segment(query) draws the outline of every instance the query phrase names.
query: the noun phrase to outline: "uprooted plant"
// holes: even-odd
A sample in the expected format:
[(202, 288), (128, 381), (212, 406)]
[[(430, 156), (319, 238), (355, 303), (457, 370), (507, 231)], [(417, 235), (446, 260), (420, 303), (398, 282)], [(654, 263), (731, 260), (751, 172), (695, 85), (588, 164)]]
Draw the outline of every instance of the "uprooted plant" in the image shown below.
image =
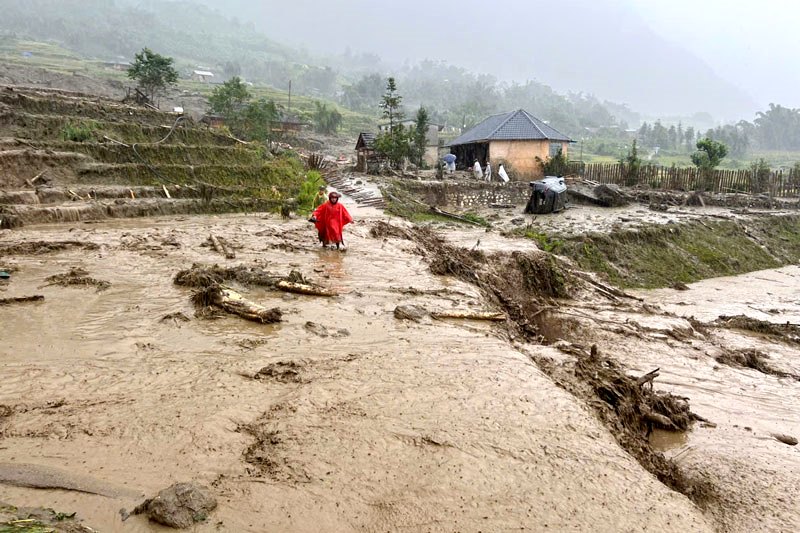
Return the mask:
[(609, 357), (602, 356), (595, 345), (588, 352), (574, 345), (559, 347), (576, 358), (574, 362), (556, 366), (549, 360), (538, 361), (540, 368), (553, 378), (555, 382), (576, 396), (587, 401), (602, 422), (608, 427), (620, 446), (663, 483), (674, 490), (682, 493), (704, 508), (717, 497), (717, 490), (713, 484), (699, 475), (690, 477), (672, 460), (652, 449), (647, 438), (653, 429), (661, 429), (673, 431), (687, 431), (695, 421), (708, 422), (690, 410), (687, 399), (653, 389), (653, 381), (659, 374), (657, 369), (639, 377), (633, 377), (627, 374), (618, 362)]

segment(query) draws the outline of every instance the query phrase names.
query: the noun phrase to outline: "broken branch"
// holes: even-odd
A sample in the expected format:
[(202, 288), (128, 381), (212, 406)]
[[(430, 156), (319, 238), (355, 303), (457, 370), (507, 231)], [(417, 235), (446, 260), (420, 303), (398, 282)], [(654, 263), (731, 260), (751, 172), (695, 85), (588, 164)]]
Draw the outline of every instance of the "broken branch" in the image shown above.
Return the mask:
[(317, 287), (311, 285), (282, 280), (275, 285), (279, 289), (288, 292), (306, 295), (329, 297), (337, 296), (337, 293), (329, 289)]
[(19, 297), (7, 298), (0, 298), (0, 306), (4, 305), (8, 305), (16, 303), (22, 303), (45, 300), (43, 295), (34, 295), (32, 296)]
[(450, 310), (446, 311), (431, 312), (431, 317), (439, 319), (464, 319), (490, 321), (503, 321), (507, 318), (503, 313), (486, 311), (471, 311)]

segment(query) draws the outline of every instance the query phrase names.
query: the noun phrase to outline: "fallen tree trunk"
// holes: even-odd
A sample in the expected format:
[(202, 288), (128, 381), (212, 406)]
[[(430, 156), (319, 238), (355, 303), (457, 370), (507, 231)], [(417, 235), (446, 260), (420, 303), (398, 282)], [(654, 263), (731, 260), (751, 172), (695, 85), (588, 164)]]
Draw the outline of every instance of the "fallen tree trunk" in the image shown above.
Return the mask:
[(219, 238), (212, 234), (209, 236), (209, 240), (213, 249), (217, 252), (224, 256), (228, 259), (235, 259), (235, 253), (226, 246)]
[(306, 284), (293, 282), (284, 280), (280, 280), (275, 286), (279, 289), (288, 292), (306, 295), (329, 297), (337, 296), (337, 293), (329, 289), (314, 286)]
[(19, 297), (9, 298), (0, 298), (0, 306), (4, 305), (8, 305), (16, 303), (22, 303), (45, 300), (43, 295), (34, 295), (32, 296)]
[(211, 305), (216, 306), (229, 313), (237, 315), (245, 319), (261, 323), (273, 323), (280, 322), (282, 317), (282, 312), (277, 308), (269, 309), (246, 299), (239, 293), (229, 288), (216, 284), (207, 287), (197, 292), (193, 297), (194, 302), (198, 305), (206, 307)]
[(434, 206), (430, 206), (429, 208), (432, 213), (449, 218), (473, 225), (483, 227), (486, 225), (455, 214), (444, 211)]
[(660, 368), (656, 368), (656, 369), (652, 371), (637, 378), (637, 384), (641, 386), (647, 383), (649, 383), (652, 385), (653, 380), (660, 375)]
[(431, 317), (439, 319), (464, 319), (490, 321), (502, 321), (506, 320), (505, 313), (485, 311), (469, 311), (449, 310), (447, 311), (440, 311), (432, 312)]

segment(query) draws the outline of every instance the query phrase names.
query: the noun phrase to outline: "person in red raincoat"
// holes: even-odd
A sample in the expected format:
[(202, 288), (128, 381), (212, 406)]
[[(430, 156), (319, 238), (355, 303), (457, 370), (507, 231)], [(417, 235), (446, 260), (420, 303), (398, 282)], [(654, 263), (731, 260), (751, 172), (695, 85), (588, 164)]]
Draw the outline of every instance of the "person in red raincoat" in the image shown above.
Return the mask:
[(317, 208), (313, 213), (310, 221), (315, 223), (319, 235), (319, 239), (323, 246), (333, 245), (335, 244), (337, 248), (344, 247), (342, 232), (344, 226), (353, 221), (352, 217), (344, 206), (338, 202), (341, 195), (336, 192), (331, 192), (328, 196), (328, 201)]

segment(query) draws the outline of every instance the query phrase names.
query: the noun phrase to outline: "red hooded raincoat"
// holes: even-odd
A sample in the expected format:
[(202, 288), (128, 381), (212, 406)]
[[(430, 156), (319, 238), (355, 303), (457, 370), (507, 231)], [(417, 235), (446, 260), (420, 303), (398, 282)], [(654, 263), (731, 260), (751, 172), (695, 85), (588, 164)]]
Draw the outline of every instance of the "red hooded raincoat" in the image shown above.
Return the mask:
[(320, 240), (324, 245), (333, 244), (343, 243), (342, 230), (345, 225), (354, 221), (345, 207), (340, 203), (333, 204), (329, 201), (320, 206), (314, 211), (313, 216), (316, 220), (315, 225), (318, 231)]

